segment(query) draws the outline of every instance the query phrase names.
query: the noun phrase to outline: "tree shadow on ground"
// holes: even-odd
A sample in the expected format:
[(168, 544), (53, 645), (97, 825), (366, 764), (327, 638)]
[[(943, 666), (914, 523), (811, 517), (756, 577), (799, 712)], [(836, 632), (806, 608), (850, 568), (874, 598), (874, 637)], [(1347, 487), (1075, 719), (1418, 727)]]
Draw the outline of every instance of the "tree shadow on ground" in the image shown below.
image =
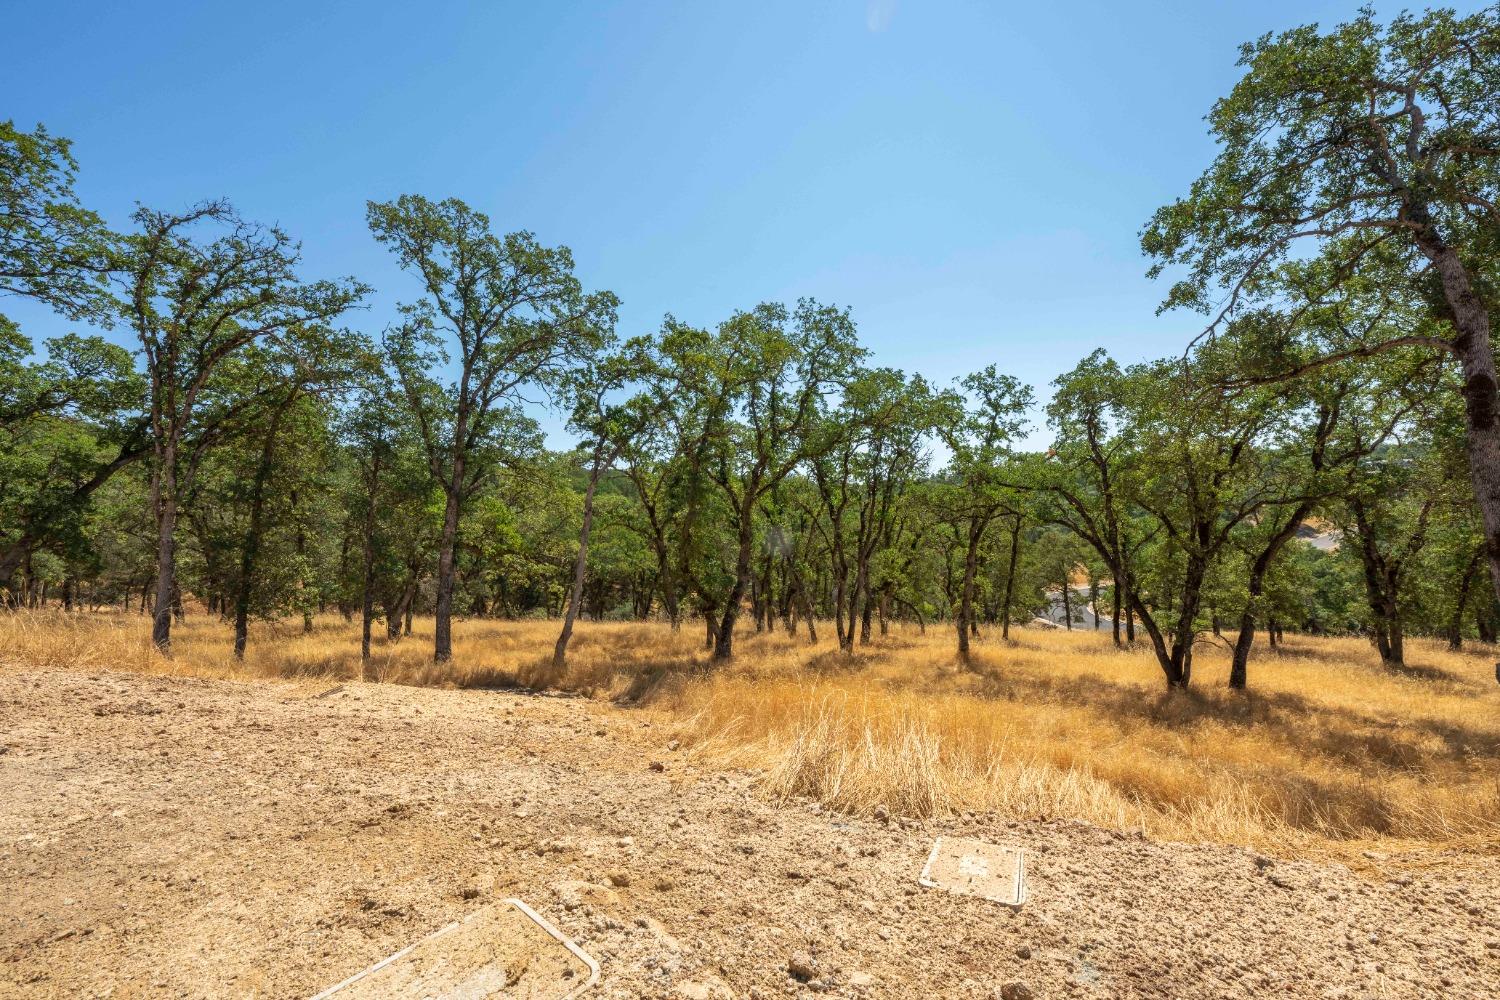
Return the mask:
[(1101, 678), (1019, 677), (1000, 671), (985, 673), (979, 692), (981, 696), (1023, 703), (1049, 700), (1088, 709), (1125, 722), (1179, 729), (1210, 722), (1246, 731), (1257, 730), (1303, 752), (1321, 756), (1355, 767), (1374, 764), (1390, 770), (1421, 772), (1435, 756), (1431, 747), (1417, 744), (1422, 736), (1439, 742), (1442, 748), (1436, 755), (1449, 761), (1467, 761), (1478, 757), (1500, 760), (1500, 733), (1429, 719), (1394, 719), (1314, 702), (1290, 692), (1253, 691), (1238, 695), (1190, 690), (1146, 692), (1139, 686)]

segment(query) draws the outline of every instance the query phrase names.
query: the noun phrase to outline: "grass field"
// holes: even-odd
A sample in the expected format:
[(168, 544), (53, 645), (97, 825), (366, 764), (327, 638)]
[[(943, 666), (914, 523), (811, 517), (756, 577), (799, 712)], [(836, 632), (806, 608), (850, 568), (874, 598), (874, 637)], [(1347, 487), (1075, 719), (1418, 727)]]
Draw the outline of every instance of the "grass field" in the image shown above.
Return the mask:
[[(837, 809), (866, 813), (883, 804), (896, 816), (992, 810), (1019, 818), (1074, 817), (1167, 840), (1223, 842), (1292, 853), (1431, 847), (1500, 852), (1500, 687), (1494, 679), (1495, 648), (1451, 652), (1435, 641), (1412, 641), (1407, 671), (1384, 669), (1363, 639), (1292, 636), (1281, 652), (1257, 651), (1248, 696), (1223, 687), (1229, 661), (1222, 649), (1205, 644), (1197, 656), (1194, 690), (1168, 694), (1148, 650), (1115, 650), (1106, 633), (1017, 630), (1014, 641), (983, 640), (969, 669), (955, 664), (949, 630), (904, 628), (847, 658), (831, 642), (745, 633), (734, 666), (710, 671), (700, 626), (675, 633), (662, 624), (579, 624), (567, 670), (558, 676), (547, 666), (557, 623), (485, 621), (457, 624), (454, 663), (440, 667), (430, 662), (430, 620), (399, 643), (378, 643), (367, 680), (419, 685), (548, 687), (582, 693), (661, 715), (691, 750), (726, 763), (764, 769), (767, 794), (812, 796)], [(245, 662), (232, 660), (228, 627), (196, 614), (174, 632), (175, 657), (165, 661), (150, 648), (147, 621), (139, 616), (21, 613), (0, 617), (0, 663), (9, 668), (119, 669), (228, 678), (358, 678), (358, 629), (330, 615), (304, 635), (300, 622), (255, 627)]]

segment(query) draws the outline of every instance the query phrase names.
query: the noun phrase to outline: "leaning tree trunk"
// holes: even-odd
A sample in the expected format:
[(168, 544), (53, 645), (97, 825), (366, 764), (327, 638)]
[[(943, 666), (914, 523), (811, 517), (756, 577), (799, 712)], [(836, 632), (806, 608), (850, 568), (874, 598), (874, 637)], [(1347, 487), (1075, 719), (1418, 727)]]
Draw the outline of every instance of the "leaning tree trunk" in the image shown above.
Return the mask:
[(1422, 228), (1416, 232), (1417, 243), (1436, 268), (1457, 334), (1452, 345), (1461, 367), (1466, 427), (1466, 449), (1473, 492), (1482, 515), (1486, 554), (1493, 591), (1500, 599), (1500, 391), (1493, 352), (1491, 319), (1468, 271), (1455, 249), (1441, 242), (1433, 232), (1427, 212), (1415, 211), (1411, 216)]
[[(713, 642), (712, 660), (719, 663), (728, 662), (733, 657), (733, 635), (742, 600), (747, 589), (752, 571), (753, 538), (750, 506), (747, 502), (746, 509), (741, 512), (739, 532), (739, 543), (736, 564), (736, 575)], [(753, 494), (747, 489), (747, 497)]]
[(1239, 632), (1235, 643), (1228, 687), (1237, 690), (1245, 690), (1247, 683), (1248, 658), (1254, 639), (1257, 606), (1264, 592), (1265, 577), (1272, 563), (1287, 542), (1294, 536), (1312, 507), (1312, 503), (1302, 503), (1298, 507), (1257, 556), (1252, 565), (1248, 583), (1248, 599), (1241, 617)]
[(1196, 635), (1196, 615), (1201, 602), (1202, 585), (1207, 571), (1207, 563), (1202, 559), (1194, 556), (1189, 561), (1183, 584), (1182, 601), (1174, 634), (1171, 656), (1175, 669), (1169, 676), (1169, 686), (1187, 687), (1191, 680), (1193, 646)]
[[(1169, 688), (1185, 687), (1187, 683), (1182, 674), (1178, 660), (1168, 648), (1165, 637), (1139, 595), (1132, 586), (1127, 596), (1130, 603), (1127, 612), (1129, 623), (1138, 614), (1151, 642), (1153, 651), (1164, 674)], [(1133, 623), (1129, 640), (1133, 642)]]
[(558, 671), (565, 667), (567, 649), (578, 612), (585, 580), (588, 549), (592, 523), (595, 493), (604, 462), (601, 450), (596, 448), (584, 499), (578, 554), (575, 560), (572, 584), (560, 634), (556, 642), (552, 659), (552, 667)]

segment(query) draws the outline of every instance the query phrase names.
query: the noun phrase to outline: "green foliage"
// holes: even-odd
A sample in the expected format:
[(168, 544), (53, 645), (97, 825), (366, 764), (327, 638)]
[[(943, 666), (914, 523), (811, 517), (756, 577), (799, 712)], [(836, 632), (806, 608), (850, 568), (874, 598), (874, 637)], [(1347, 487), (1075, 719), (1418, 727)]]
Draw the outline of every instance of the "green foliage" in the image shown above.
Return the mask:
[[(0, 125), (0, 291), (46, 302), (68, 317), (129, 325), (136, 355), (93, 336), (53, 337), (41, 351), (0, 316), (0, 577), (15, 603), (76, 586), (94, 602), (154, 602), (160, 642), (179, 595), (238, 623), (333, 608), (385, 623), (390, 641), (413, 612), (437, 615), (439, 660), (452, 616), (582, 614), (596, 619), (700, 616), (718, 661), (730, 657), (737, 622), (812, 632), (830, 618), (843, 651), (874, 641), (889, 619), (947, 624), (966, 659), (971, 641), (1093, 594), (1121, 644), (1143, 631), (1169, 685), (1191, 682), (1193, 649), (1206, 640), (1235, 645), (1238, 682), (1255, 636), (1281, 628), (1368, 632), (1393, 662), (1403, 634), (1489, 635), (1495, 605), (1484, 583), (1484, 553), (1498, 550), (1483, 488), (1486, 385), (1500, 203), (1500, 16), (1494, 7), (1463, 18), (1444, 10), (1266, 35), (1242, 51), (1243, 78), (1209, 116), (1220, 154), (1184, 198), (1158, 211), (1141, 237), (1153, 271), (1175, 279), (1164, 304), (1209, 312), (1208, 333), (1181, 356), (1126, 365), (1097, 350), (1055, 381), (1045, 410), (1050, 448), (1022, 450), (1035, 395), (995, 362), (945, 388), (870, 361), (850, 311), (816, 302), (762, 303), (703, 328), (667, 316), (658, 331), (617, 344), (615, 296), (583, 287), (570, 252), (522, 232), (503, 234), (464, 201), (408, 195), (367, 205), (366, 223), (413, 284), (397, 320), (375, 344), (336, 325), (367, 290), (358, 281), (305, 281), (295, 241), (212, 200), (176, 215), (141, 208), (120, 237), (77, 203), (67, 142)], [(545, 401), (566, 417), (577, 446), (548, 450), (534, 406)]]
[(114, 313), (105, 288), (115, 241), (98, 216), (80, 205), (72, 188), (77, 167), (68, 140), (50, 135), (41, 125), (28, 134), (9, 120), (0, 121), (0, 295), (22, 295), (44, 302), (65, 316), (108, 324)]

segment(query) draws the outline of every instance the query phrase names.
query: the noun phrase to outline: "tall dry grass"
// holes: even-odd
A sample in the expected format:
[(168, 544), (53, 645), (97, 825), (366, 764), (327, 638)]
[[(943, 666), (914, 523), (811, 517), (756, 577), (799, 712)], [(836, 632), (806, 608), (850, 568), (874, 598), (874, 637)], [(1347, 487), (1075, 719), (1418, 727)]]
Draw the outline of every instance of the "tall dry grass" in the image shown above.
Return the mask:
[[(884, 805), (895, 814), (925, 816), (963, 810), (993, 810), (1018, 818), (1066, 816), (1173, 840), (1228, 842), (1293, 852), (1359, 847), (1372, 840), (1495, 851), (1500, 845), (1500, 687), (1494, 680), (1495, 648), (1451, 652), (1436, 642), (1413, 641), (1407, 671), (1387, 670), (1363, 640), (1293, 636), (1280, 653), (1260, 649), (1251, 666), (1251, 692), (1238, 696), (1223, 687), (1229, 663), (1224, 650), (1205, 645), (1197, 655), (1194, 691), (1167, 693), (1148, 650), (1116, 650), (1103, 633), (1019, 631), (1010, 644), (986, 639), (968, 668), (955, 663), (949, 630), (904, 628), (851, 656), (781, 634), (741, 636), (733, 666), (711, 669), (698, 628), (674, 633), (664, 625), (580, 623), (565, 672), (549, 668), (555, 622), (459, 622), (452, 664), (432, 664), (430, 620), (407, 640), (377, 643), (367, 680), (420, 685), (553, 687), (608, 698), (666, 715), (690, 749), (724, 763), (762, 768), (770, 795), (810, 797), (856, 814)], [(138, 616), (22, 613), (0, 617), (0, 664), (32, 668), (121, 669), (218, 677), (358, 678), (358, 630), (336, 618), (320, 618), (309, 635), (296, 623), (257, 626), (244, 663), (232, 659), (228, 628), (199, 614), (174, 631), (174, 659), (164, 660), (150, 647), (147, 622)]]

